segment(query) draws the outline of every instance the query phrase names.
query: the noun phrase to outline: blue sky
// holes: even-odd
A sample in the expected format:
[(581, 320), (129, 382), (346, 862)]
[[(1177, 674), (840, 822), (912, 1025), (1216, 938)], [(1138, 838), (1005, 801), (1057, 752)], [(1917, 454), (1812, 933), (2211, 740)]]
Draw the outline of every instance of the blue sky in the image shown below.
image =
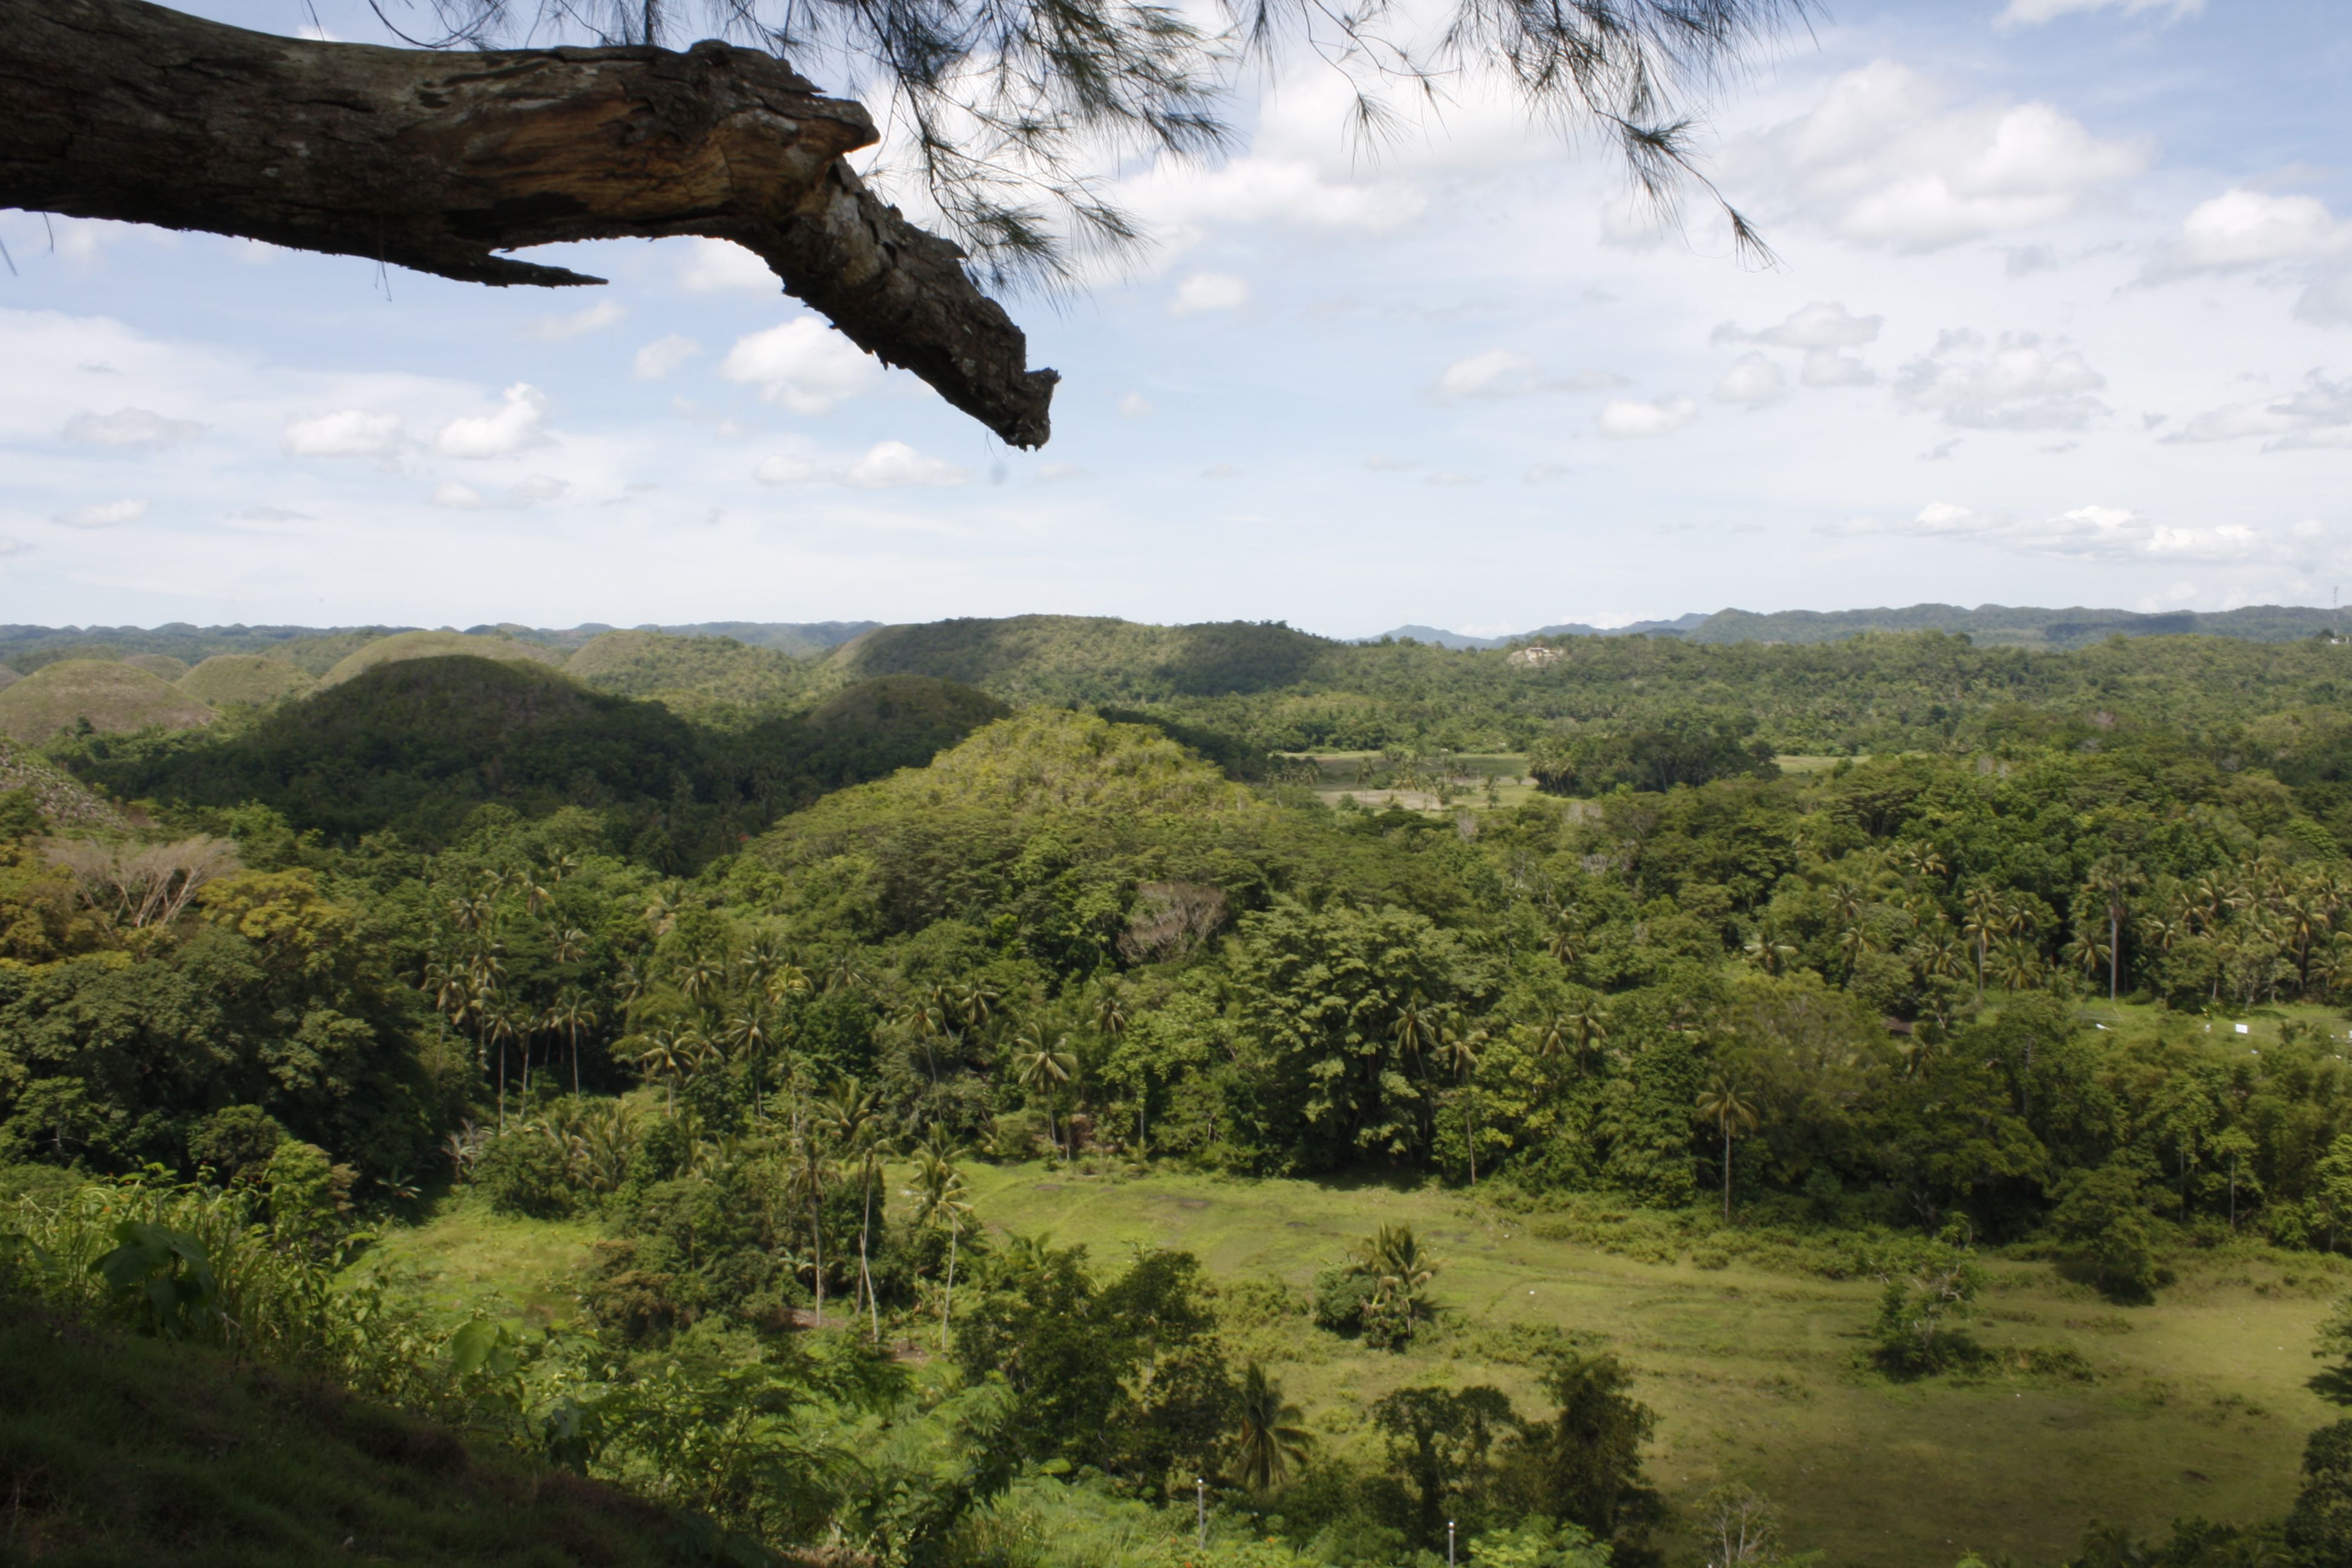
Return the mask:
[[(1956, 0), (1932, 5), (1845, 5), (1713, 106), (1709, 171), (1767, 232), (1781, 265), (1743, 268), (1707, 215), (1664, 233), (1632, 212), (1608, 157), (1523, 130), (1502, 103), (1466, 100), (1369, 161), (1341, 133), (1336, 80), (1307, 63), (1276, 73), (1239, 154), (1216, 168), (1129, 168), (1118, 184), (1157, 244), (1065, 300), (1013, 300), (1038, 362), (1064, 373), (1051, 446), (1013, 453), (905, 374), (884, 372), (793, 303), (744, 252), (694, 240), (571, 247), (558, 261), (613, 280), (603, 289), (494, 290), (207, 237), (0, 214), (16, 274), (0, 286), (0, 621), (65, 624), (915, 619), (1054, 610), (1161, 621), (1275, 617), (1340, 636), (1415, 621), (1480, 633), (1718, 609), (1832, 608), (1927, 600), (2211, 608), (2262, 602), (2326, 603), (2352, 560), (2352, 188), (2343, 163), (2352, 33), (2322, 0)], [(310, 22), (305, 0), (206, 0), (205, 15), (288, 33)], [(316, 0), (331, 35), (373, 37), (364, 5)]]

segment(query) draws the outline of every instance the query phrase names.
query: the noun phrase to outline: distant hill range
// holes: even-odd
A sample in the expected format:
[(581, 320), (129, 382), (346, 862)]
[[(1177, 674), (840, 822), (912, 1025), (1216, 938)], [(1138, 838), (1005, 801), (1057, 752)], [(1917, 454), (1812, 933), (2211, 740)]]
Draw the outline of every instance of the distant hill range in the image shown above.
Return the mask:
[[(23, 675), (64, 658), (117, 660), (142, 655), (164, 656), (192, 667), (215, 655), (267, 655), (299, 667), (315, 678), (324, 676), (347, 656), (389, 634), (425, 630), (411, 626), (317, 627), (292, 626), (204, 626), (173, 622), (158, 627), (0, 626), (0, 663)], [(872, 621), (812, 623), (719, 622), (667, 626), (645, 625), (628, 629), (687, 637), (730, 637), (744, 644), (804, 657), (824, 653), (880, 625)], [(593, 623), (568, 629), (530, 628), (511, 623), (463, 628), (467, 634), (500, 636), (568, 652), (616, 627)]]
[(2061, 650), (2079, 647), (2112, 636), (2150, 637), (2200, 634), (2259, 641), (2283, 641), (2352, 628), (2352, 614), (2321, 607), (2262, 605), (2221, 612), (2179, 611), (2150, 614), (2088, 607), (2043, 608), (1987, 605), (1970, 608), (1948, 605), (1926, 604), (1899, 608), (1759, 613), (1733, 609), (1603, 628), (1571, 622), (1496, 637), (1479, 637), (1422, 626), (1402, 626), (1381, 636), (1459, 649), (1491, 649), (1533, 639), (1580, 637), (1664, 636), (1696, 643), (1825, 643), (1868, 633), (1934, 631), (1966, 635), (1979, 644)]

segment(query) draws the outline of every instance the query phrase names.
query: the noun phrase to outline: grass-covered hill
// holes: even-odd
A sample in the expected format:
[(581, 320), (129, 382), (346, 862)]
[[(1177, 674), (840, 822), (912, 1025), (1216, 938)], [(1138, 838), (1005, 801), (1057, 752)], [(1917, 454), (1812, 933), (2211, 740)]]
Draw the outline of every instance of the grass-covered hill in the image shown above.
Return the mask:
[(177, 689), (158, 675), (119, 662), (76, 659), (47, 665), (0, 692), (0, 734), (31, 744), (42, 743), (62, 731), (77, 730), (85, 721), (91, 731), (105, 734), (131, 732), (153, 727), (182, 729), (209, 724), (217, 715), (203, 702)]
[(809, 665), (773, 648), (749, 646), (728, 637), (682, 637), (641, 630), (618, 630), (602, 633), (572, 653), (564, 663), (565, 673), (592, 689), (635, 698), (662, 700), (681, 711), (770, 705), (791, 698), (809, 686)]
[(835, 678), (899, 673), (924, 673), (980, 687), (1016, 704), (1080, 701), (1114, 704), (1260, 691), (1299, 684), (1334, 670), (1326, 661), (1343, 646), (1278, 624), (1239, 622), (1162, 627), (1107, 617), (1025, 616), (1001, 619), (963, 619), (877, 628), (843, 646), (825, 661)]
[(848, 687), (815, 711), (722, 731), (698, 724), (661, 704), (588, 689), (535, 659), (502, 660), (464, 654), (395, 659), (273, 708), (230, 733), (86, 741), (71, 761), (119, 796), (215, 810), (257, 800), (295, 825), (345, 842), (388, 827), (421, 846), (447, 842), (478, 806), (495, 802), (535, 816), (572, 805), (606, 813), (607, 828), (665, 865), (694, 863), (825, 791), (919, 763), (1006, 710), (985, 694), (915, 676)]
[(1832, 642), (1711, 644), (1663, 637), (1552, 638), (1545, 661), (1531, 663), (1502, 649), (1451, 649), (1412, 642), (1344, 645), (1275, 625), (1146, 626), (1104, 618), (1027, 616), (878, 628), (828, 657), (820, 675), (830, 681), (887, 672), (923, 673), (975, 686), (1015, 705), (1075, 702), (1121, 708), (1193, 730), (1207, 749), (1261, 758), (1269, 752), (1381, 750), (1517, 752), (1588, 727), (1635, 731), (1702, 720), (1732, 723), (1779, 752), (1815, 754), (1936, 749), (2077, 728), (2085, 735), (2133, 721), (2217, 733), (2256, 714), (2352, 697), (2352, 649), (2313, 639), (2269, 643), (2206, 636), (2109, 638), (2071, 654), (1985, 646), (1937, 631), (1871, 634)]
[(317, 684), (311, 676), (294, 664), (275, 657), (247, 654), (222, 654), (209, 657), (178, 678), (173, 683), (185, 693), (212, 706), (244, 705), (264, 706), (308, 692)]
[(453, 655), (466, 655), (509, 663), (560, 667), (564, 656), (540, 645), (510, 638), (432, 631), (408, 631), (372, 639), (346, 655), (318, 678), (321, 690), (341, 684), (381, 665)]
[(694, 1561), (673, 1515), (607, 1487), (505, 1456), (478, 1454), (448, 1431), (369, 1404), (320, 1382), (209, 1349), (135, 1337), (48, 1313), (0, 1296), (0, 1565), (173, 1565), (176, 1568), (307, 1568), (328, 1562), (530, 1567), (560, 1563), (652, 1567)]

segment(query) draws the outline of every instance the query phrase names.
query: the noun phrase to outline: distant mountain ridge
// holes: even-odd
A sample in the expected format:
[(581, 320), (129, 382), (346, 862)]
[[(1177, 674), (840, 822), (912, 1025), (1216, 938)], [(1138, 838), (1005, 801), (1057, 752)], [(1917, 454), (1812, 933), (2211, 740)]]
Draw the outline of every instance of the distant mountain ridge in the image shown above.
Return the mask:
[(1703, 644), (1754, 642), (1818, 644), (1875, 632), (1936, 631), (1968, 636), (1979, 644), (2063, 650), (2080, 647), (2110, 636), (2207, 635), (2260, 641), (2285, 641), (2318, 634), (2352, 632), (2352, 614), (2323, 607), (2263, 605), (2218, 612), (2180, 611), (2150, 613), (2081, 606), (2056, 608), (1985, 605), (1972, 608), (1941, 604), (1924, 604), (1903, 607), (1759, 613), (1733, 608), (1605, 629), (1571, 622), (1496, 637), (1478, 637), (1423, 626), (1406, 626), (1360, 642), (1403, 638), (1456, 649), (1495, 649), (1534, 639), (1591, 636), (1666, 636)]
[[(121, 659), (142, 655), (174, 657), (191, 667), (218, 654), (267, 655), (295, 665), (317, 678), (367, 643), (389, 635), (430, 629), (406, 626), (323, 627), (294, 626), (195, 626), (183, 621), (152, 627), (0, 625), (0, 663), (22, 674), (63, 658)], [(828, 621), (814, 623), (718, 622), (680, 625), (642, 625), (629, 629), (689, 637), (722, 637), (801, 657), (819, 656), (882, 624), (875, 621)], [(615, 627), (593, 622), (567, 629), (536, 628), (506, 623), (462, 628), (467, 635), (503, 636), (567, 652)]]

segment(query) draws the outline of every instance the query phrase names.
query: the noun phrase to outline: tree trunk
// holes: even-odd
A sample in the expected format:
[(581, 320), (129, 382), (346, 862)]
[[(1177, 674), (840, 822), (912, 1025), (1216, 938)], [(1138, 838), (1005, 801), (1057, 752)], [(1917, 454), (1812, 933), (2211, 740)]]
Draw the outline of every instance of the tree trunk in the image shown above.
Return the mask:
[(878, 1309), (871, 1279), (868, 1257), (870, 1236), (873, 1168), (869, 1163), (864, 1173), (859, 1247), (860, 1280), (869, 1315), (873, 1342), (879, 1345)]
[(682, 54), (646, 47), (445, 52), (283, 38), (205, 21), (138, 0), (12, 0), (0, 20), (0, 206), (221, 233), (489, 284), (575, 285), (603, 280), (494, 253), (520, 247), (627, 237), (702, 236), (735, 241), (760, 255), (793, 293), (885, 363), (906, 367), (1011, 444), (1034, 447), (1047, 440), (1055, 372), (1027, 370), (1024, 334), (971, 282), (954, 245), (915, 227), (871, 194), (841, 157), (878, 139), (860, 104), (826, 97), (773, 57), (709, 40)]
[(2111, 1005), (2119, 999), (2120, 933), (2120, 913), (2111, 907), (2110, 917), (2111, 931), (2110, 961), (2111, 980), (2110, 994)]
[(942, 1323), (941, 1348), (943, 1353), (948, 1350), (950, 1336), (950, 1322), (952, 1302), (952, 1294), (960, 1235), (960, 1224), (951, 1221), (950, 1233), (950, 1252), (942, 1304)]
[(1722, 1164), (1722, 1208), (1724, 1224), (1728, 1225), (1730, 1182), (1729, 1162), (1731, 1153), (1731, 1136), (1727, 1124), (1724, 1136)]

